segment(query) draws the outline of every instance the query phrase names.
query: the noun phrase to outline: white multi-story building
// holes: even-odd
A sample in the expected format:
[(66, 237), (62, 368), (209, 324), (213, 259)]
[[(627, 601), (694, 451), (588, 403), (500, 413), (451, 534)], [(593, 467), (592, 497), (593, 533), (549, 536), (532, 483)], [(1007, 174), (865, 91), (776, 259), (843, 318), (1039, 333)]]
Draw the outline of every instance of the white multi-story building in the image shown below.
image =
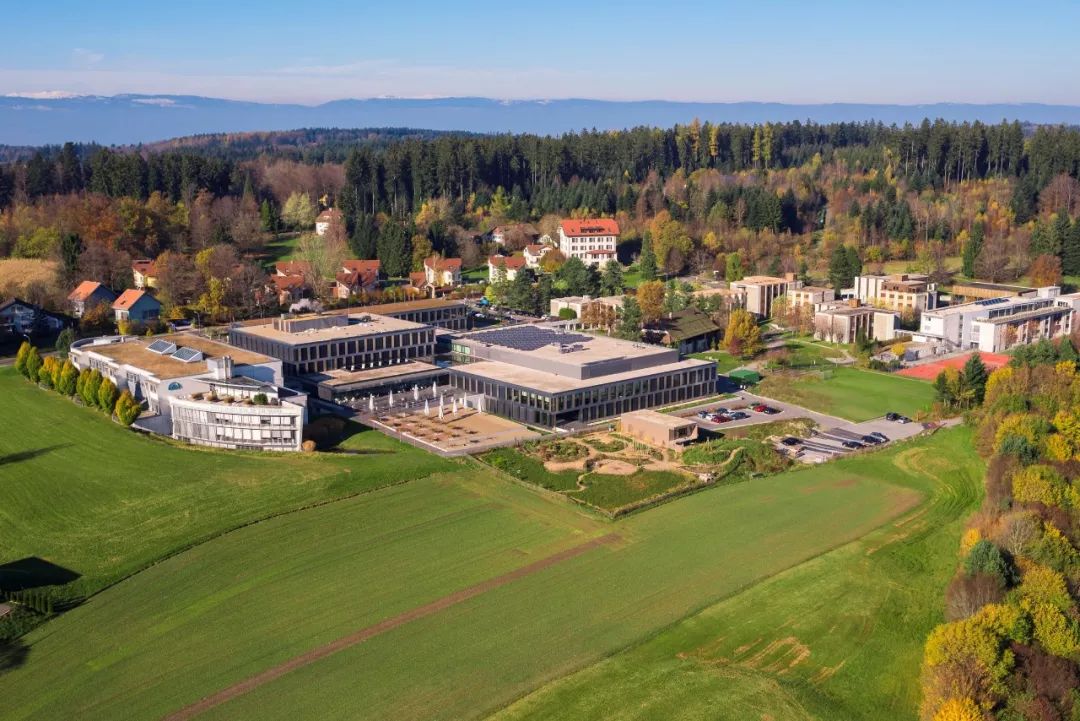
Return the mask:
[(70, 356), (76, 368), (98, 370), (122, 391), (127, 390), (149, 410), (140, 422), (145, 427), (187, 442), (224, 448), (280, 450), (299, 450), (307, 414), (307, 395), (282, 387), (282, 362), (268, 356), (223, 344), (192, 334), (173, 334), (159, 337), (110, 336), (80, 340), (72, 345)]
[(612, 219), (586, 219), (584, 220), (563, 220), (558, 227), (559, 240), (558, 245), (560, 250), (566, 258), (578, 258), (588, 265), (602, 264), (616, 258), (616, 247), (619, 230), (617, 222)]
[(1018, 345), (1034, 342), (1043, 338), (1054, 338), (1070, 334), (1074, 326), (1075, 313), (1080, 309), (1080, 294), (1061, 295), (1058, 286), (1038, 288), (1034, 296), (1018, 296), (991, 298), (970, 303), (927, 311), (922, 314), (919, 330), (914, 334), (915, 341), (937, 343), (949, 350), (978, 349), (985, 352), (1001, 352)]
[(523, 256), (527, 266), (534, 269), (538, 269), (544, 256), (553, 249), (551, 246), (538, 244), (528, 244), (523, 251)]
[(905, 274), (886, 275), (861, 275), (855, 277), (854, 288), (842, 291), (842, 296), (855, 298), (861, 302), (902, 312), (919, 313), (937, 308), (938, 304), (938, 296), (936, 284), (929, 281), (929, 276), (922, 274)]
[(787, 273), (784, 278), (769, 276), (748, 276), (738, 281), (734, 281), (729, 284), (730, 289), (745, 296), (745, 310), (761, 318), (767, 318), (771, 316), (773, 300), (795, 289), (800, 288), (802, 284), (793, 273)]

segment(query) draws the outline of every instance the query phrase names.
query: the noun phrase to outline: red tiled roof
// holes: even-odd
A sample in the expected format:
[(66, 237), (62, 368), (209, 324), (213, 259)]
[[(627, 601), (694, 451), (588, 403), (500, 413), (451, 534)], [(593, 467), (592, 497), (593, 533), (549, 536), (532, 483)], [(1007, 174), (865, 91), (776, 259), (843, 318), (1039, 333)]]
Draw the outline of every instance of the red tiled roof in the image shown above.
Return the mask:
[(317, 222), (330, 222), (330, 221), (341, 217), (340, 211), (335, 208), (331, 208), (324, 211), (319, 214), (316, 219)]
[(502, 266), (508, 269), (519, 269), (525, 266), (526, 262), (524, 257), (520, 256), (514, 256), (510, 257), (494, 255), (489, 257), (489, 264), (497, 267)]
[(616, 221), (612, 219), (585, 219), (583, 220), (564, 220), (560, 223), (564, 233), (568, 236), (589, 236), (618, 235), (619, 231), (619, 227)]
[(116, 300), (112, 306), (113, 310), (117, 310), (129, 309), (145, 296), (157, 302), (153, 297), (143, 290), (133, 289), (128, 289), (123, 292)]
[(426, 283), (426, 274), (423, 272), (412, 272), (409, 274), (410, 284), (418, 288), (422, 286)]
[(69, 294), (68, 299), (74, 301), (85, 301), (101, 286), (100, 282), (88, 280), (83, 281)]
[(335, 279), (340, 284), (350, 288), (356, 286), (360, 278), (360, 274), (354, 271), (343, 271), (336, 274)]
[(294, 275), (288, 276), (275, 275), (271, 276), (271, 280), (279, 292), (280, 291), (291, 290), (303, 287), (304, 283), (303, 277)]
[(310, 269), (310, 265), (307, 261), (295, 260), (289, 261), (280, 261), (275, 263), (274, 267), (278, 275), (291, 276), (305, 275)]
[(551, 249), (551, 246), (544, 245), (538, 244), (528, 244), (525, 250), (532, 255), (539, 255)]
[(359, 260), (351, 259), (343, 261), (342, 265), (345, 270), (366, 273), (374, 272), (377, 273), (381, 270), (381, 263), (378, 259), (370, 260)]
[(463, 261), (459, 258), (442, 258), (438, 256), (430, 256), (424, 260), (424, 265), (436, 271), (451, 271), (456, 269), (460, 270)]
[(132, 270), (138, 272), (145, 276), (151, 276), (155, 274), (156, 270), (154, 261), (149, 259), (132, 260)]

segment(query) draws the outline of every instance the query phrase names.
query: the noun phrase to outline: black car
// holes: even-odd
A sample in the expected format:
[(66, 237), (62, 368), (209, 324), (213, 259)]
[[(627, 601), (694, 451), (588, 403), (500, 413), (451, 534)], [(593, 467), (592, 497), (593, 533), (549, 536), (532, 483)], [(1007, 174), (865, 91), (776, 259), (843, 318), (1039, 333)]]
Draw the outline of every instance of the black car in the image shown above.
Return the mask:
[(886, 435), (880, 432), (871, 432), (869, 435), (875, 438), (880, 442), (885, 443), (890, 440)]
[(740, 420), (748, 418), (750, 416), (746, 413), (741, 411), (736, 411), (729, 414), (729, 415), (732, 420)]
[(862, 443), (852, 440), (842, 441), (842, 447), (849, 449), (860, 449), (866, 447)]
[(888, 421), (893, 422), (897, 421), (900, 417), (899, 413), (891, 412), (887, 412), (884, 418)]
[(876, 437), (868, 434), (869, 435), (863, 435), (860, 440), (863, 444), (872, 445), (876, 445), (881, 443), (882, 441)]
[(784, 445), (790, 447), (799, 445), (803, 442), (801, 440), (795, 437), (789, 437), (782, 438), (781, 443)]
[(781, 411), (774, 407), (765, 407), (761, 412), (766, 415), (773, 415), (781, 413)]

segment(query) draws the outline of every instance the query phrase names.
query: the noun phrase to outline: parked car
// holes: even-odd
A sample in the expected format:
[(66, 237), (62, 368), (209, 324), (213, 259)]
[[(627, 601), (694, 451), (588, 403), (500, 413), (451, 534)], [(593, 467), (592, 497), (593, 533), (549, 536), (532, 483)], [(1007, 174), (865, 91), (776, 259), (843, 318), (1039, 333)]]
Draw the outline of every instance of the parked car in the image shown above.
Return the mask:
[(866, 447), (861, 443), (856, 441), (850, 440), (841, 442), (843, 447), (849, 449), (860, 449)]
[(861, 436), (860, 442), (867, 445), (879, 445), (882, 441), (876, 437), (871, 434)]
[(801, 440), (795, 437), (788, 436), (782, 439), (781, 442), (784, 445), (790, 447), (799, 445), (803, 442)]
[(707, 419), (710, 417), (710, 413), (704, 410), (697, 413), (697, 417), (701, 419)]
[(740, 420), (744, 419), (749, 418), (749, 414), (741, 411), (735, 411), (735, 412), (728, 414), (731, 420)]
[(766, 415), (773, 415), (778, 414), (782, 412), (781, 410), (771, 406), (767, 406), (763, 409), (762, 413)]
[(910, 418), (894, 412), (888, 412), (885, 417), (887, 421), (896, 422), (902, 424), (906, 424), (911, 422)]
[(869, 435), (877, 439), (883, 443), (887, 443), (890, 439), (884, 434), (880, 432), (874, 432), (869, 433)]
[(710, 413), (715, 415), (724, 414), (728, 413), (730, 411), (724, 407), (718, 407), (711, 410)]
[(732, 420), (732, 416), (725, 414), (717, 414), (712, 416), (710, 420), (715, 423), (724, 423), (728, 422)]
[(751, 407), (753, 411), (761, 413), (765, 412), (768, 406), (764, 404), (758, 404)]

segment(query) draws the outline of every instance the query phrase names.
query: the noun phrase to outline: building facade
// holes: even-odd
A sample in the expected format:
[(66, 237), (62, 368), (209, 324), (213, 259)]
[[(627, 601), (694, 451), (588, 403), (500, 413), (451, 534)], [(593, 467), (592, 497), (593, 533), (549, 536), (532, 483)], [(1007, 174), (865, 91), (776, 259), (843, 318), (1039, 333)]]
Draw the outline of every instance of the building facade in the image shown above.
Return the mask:
[(118, 296), (113, 291), (96, 281), (85, 280), (81, 282), (68, 296), (72, 312), (75, 317), (80, 318), (89, 309), (95, 306), (104, 304), (110, 306)]
[(620, 231), (617, 222), (611, 219), (586, 219), (582, 220), (563, 220), (558, 227), (558, 247), (566, 258), (578, 258), (588, 265), (602, 264), (616, 257), (617, 240)]
[(816, 307), (813, 324), (815, 339), (838, 343), (854, 343), (860, 336), (880, 342), (895, 340), (899, 331), (899, 314), (895, 311), (858, 304), (857, 299), (847, 302), (835, 302), (822, 304)]
[(488, 263), (489, 279), (489, 283), (498, 283), (501, 274), (504, 281), (513, 281), (517, 274), (517, 271), (526, 266), (526, 259), (522, 256), (504, 256), (494, 255), (489, 257)]
[(157, 321), (160, 316), (161, 308), (161, 303), (145, 290), (127, 289), (115, 300), (112, 306), (116, 322), (125, 321), (136, 323), (152, 323)]
[(743, 294), (745, 298), (745, 309), (759, 318), (767, 318), (771, 316), (773, 302), (779, 297), (785, 295), (790, 291), (801, 287), (801, 282), (796, 279), (795, 274), (789, 273), (784, 278), (769, 276), (749, 276), (729, 284), (730, 289)]
[(140, 259), (132, 261), (132, 268), (133, 284), (136, 289), (157, 288), (157, 282), (155, 262), (149, 259)]
[(431, 361), (435, 352), (435, 331), (433, 327), (392, 317), (363, 313), (354, 315), (313, 314), (298, 316), (284, 315), (265, 325), (235, 326), (229, 330), (229, 342), (234, 346), (279, 359), (287, 376), (296, 376), (342, 369), (359, 370), (402, 364), (417, 360)]
[(426, 284), (436, 288), (451, 287), (461, 285), (462, 260), (458, 258), (445, 258), (438, 256), (431, 256), (424, 260), (424, 280)]
[(567, 331), (555, 325), (525, 325), (476, 332), (453, 339), (455, 365), (450, 368), (450, 383), (460, 390), (469, 402), (488, 411), (523, 423), (547, 427), (562, 427), (590, 423), (635, 411), (688, 401), (715, 393), (717, 378), (715, 362), (680, 358), (677, 350)]
[(898, 311), (902, 313), (917, 314), (938, 308), (938, 294), (936, 284), (931, 282), (926, 274), (863, 275), (856, 276), (854, 286), (845, 296), (855, 298), (865, 304), (873, 305)]
[(1080, 294), (1061, 295), (1058, 286), (1035, 289), (1034, 295), (998, 296), (923, 313), (919, 329), (914, 335), (915, 341), (938, 343), (948, 351), (977, 349), (988, 352), (1001, 352), (1017, 345), (1034, 342), (1043, 338), (1054, 338), (1069, 334), (1074, 326), (1074, 315), (1080, 308)]

